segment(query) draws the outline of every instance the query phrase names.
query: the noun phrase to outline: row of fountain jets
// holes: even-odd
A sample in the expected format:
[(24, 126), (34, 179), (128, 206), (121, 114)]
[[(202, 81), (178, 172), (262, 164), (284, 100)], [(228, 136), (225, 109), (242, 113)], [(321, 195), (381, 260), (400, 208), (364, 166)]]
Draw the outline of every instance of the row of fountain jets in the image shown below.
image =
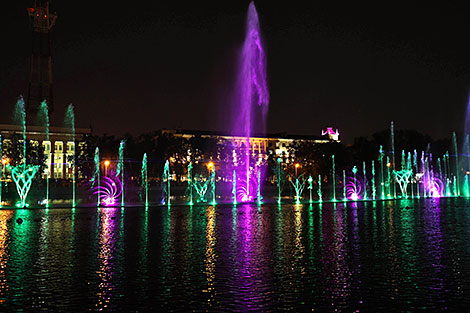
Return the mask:
[[(459, 164), (456, 134), (453, 134), (453, 146), (456, 171), (451, 170), (451, 157), (448, 152), (441, 158), (437, 158), (437, 170), (433, 167), (432, 154), (423, 152), (419, 155), (415, 149), (414, 153), (401, 151), (401, 169), (395, 166), (394, 135), (394, 126), (391, 122), (391, 153), (387, 153), (380, 147), (378, 159), (378, 173), (376, 173), (376, 162), (372, 160), (368, 176), (366, 162), (362, 162), (362, 171), (354, 166), (349, 174), (343, 169), (342, 194), (336, 194), (337, 174), (335, 168), (335, 155), (331, 156), (332, 167), (331, 180), (332, 201), (384, 200), (389, 199), (405, 198), (470, 196), (468, 171), (464, 176), (462, 189), (460, 187)], [(93, 185), (93, 192), (96, 196), (96, 206), (125, 205), (124, 164), (125, 141), (121, 141), (119, 148), (119, 159), (115, 174), (101, 177), (99, 148), (96, 147), (94, 157), (94, 172), (91, 181)], [(192, 163), (189, 161), (187, 168), (188, 204), (207, 203), (213, 205), (217, 204), (216, 185), (216, 172), (213, 162), (209, 163), (210, 177), (194, 177)], [(39, 166), (28, 164), (24, 157), (22, 161), (14, 166), (8, 165), (19, 196), (18, 207), (28, 207), (27, 196), (35, 176), (39, 170)], [(302, 174), (289, 179), (295, 193), (294, 200), (297, 204), (302, 201), (304, 189), (306, 185), (309, 192), (308, 202), (323, 202), (321, 175), (315, 180), (311, 175), (307, 178)], [(20, 96), (16, 106), (15, 115), (19, 119), (22, 130), (23, 157), (27, 155), (26, 118), (23, 100)], [(171, 205), (171, 179), (170, 164), (168, 160), (164, 164), (163, 178), (164, 188), (162, 204)], [(141, 179), (143, 195), (142, 200), (145, 205), (149, 206), (149, 194), (147, 164), (147, 154), (145, 153), (142, 160)], [(45, 138), (49, 141), (49, 126), (47, 105), (44, 101), (40, 106), (39, 118), (45, 126)], [(69, 105), (66, 114), (66, 125), (70, 128), (73, 141), (75, 141), (75, 126), (73, 105)], [(278, 204), (282, 199), (282, 171), (281, 159), (278, 159), (276, 178), (278, 193)], [(72, 207), (77, 206), (75, 160), (72, 160)], [(237, 173), (234, 169), (232, 180), (232, 204), (245, 200), (237, 196)], [(257, 195), (253, 202), (262, 203), (261, 188), (261, 170), (257, 171)], [(49, 195), (49, 175), (46, 175), (46, 193), (43, 203), (47, 208), (50, 202)], [(316, 182), (317, 199), (313, 199), (314, 182)], [(470, 163), (469, 154), (465, 153), (466, 163)], [(470, 147), (468, 135), (464, 147)], [(1, 203), (2, 187), (0, 183), (0, 201)], [(0, 156), (2, 152), (1, 137), (0, 139)]]

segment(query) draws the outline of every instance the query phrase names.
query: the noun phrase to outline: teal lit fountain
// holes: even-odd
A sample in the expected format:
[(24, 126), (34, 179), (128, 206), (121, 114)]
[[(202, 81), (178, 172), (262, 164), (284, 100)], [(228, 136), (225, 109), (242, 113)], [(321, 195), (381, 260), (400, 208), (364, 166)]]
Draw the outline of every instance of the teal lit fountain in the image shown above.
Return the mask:
[(320, 204), (322, 202), (322, 198), (321, 183), (321, 175), (319, 175), (318, 180), (318, 190), (317, 192), (318, 194)]
[(278, 196), (278, 203), (281, 204), (281, 195), (282, 189), (281, 182), (282, 184), (281, 169), (281, 164), (282, 160), (281, 158), (277, 158), (277, 178)]
[(303, 177), (303, 174), (301, 174), (293, 180), (291, 180), (291, 184), (292, 184), (296, 195), (295, 196), (295, 200), (297, 204), (299, 204), (301, 199), (301, 197), (305, 184), (305, 179), (301, 178)]
[(194, 180), (193, 186), (196, 191), (198, 197), (197, 202), (199, 203), (208, 201), (206, 199), (206, 194), (208, 190), (210, 179), (206, 179), (205, 177), (200, 176), (196, 176)]
[(142, 185), (142, 189), (145, 195), (145, 205), (147, 208), (149, 203), (148, 198), (148, 182), (147, 163), (147, 155), (148, 154), (144, 153), (142, 161), (141, 173)]
[(100, 206), (100, 160), (99, 149), (100, 148), (96, 147), (94, 157), (94, 162), (95, 168), (92, 180), (90, 181), (94, 184), (95, 182), (97, 185), (97, 206)]
[(232, 194), (233, 204), (236, 205), (237, 203), (237, 197), (236, 193), (237, 189), (237, 181), (236, 172), (234, 169), (233, 173), (232, 188)]
[(401, 193), (404, 198), (408, 198), (407, 189), (409, 182), (413, 172), (411, 168), (411, 162), (406, 162), (405, 159), (405, 153), (406, 152), (402, 151), (402, 162), (401, 167), (403, 168), (399, 171), (393, 170), (393, 173), (395, 177), (395, 179), (399, 186), (401, 191)]
[(170, 185), (170, 171), (169, 162), (167, 159), (164, 166), (163, 176), (164, 188), (164, 201), (168, 206), (171, 204), (170, 200), (171, 196)]
[(189, 162), (188, 167), (188, 175), (187, 179), (189, 192), (190, 198), (189, 205), (193, 205), (193, 181), (192, 168), (193, 170), (192, 162)]
[(309, 190), (309, 203), (313, 203), (312, 195), (313, 183), (313, 179), (311, 175), (310, 175), (307, 181), (308, 181), (308, 187), (307, 187)]
[(75, 207), (76, 203), (76, 184), (75, 163), (75, 153), (76, 149), (75, 144), (75, 120), (74, 109), (73, 104), (70, 104), (67, 108), (65, 119), (66, 128), (67, 127), (71, 130), (73, 146), (74, 147), (74, 151), (72, 155), (72, 160), (70, 160), (71, 164), (72, 174), (72, 207)]
[(372, 199), (375, 200), (376, 200), (376, 190), (375, 173), (375, 163), (373, 159), (372, 162), (372, 166), (371, 164), (372, 170)]
[(121, 139), (119, 149), (119, 161), (117, 166), (116, 177), (121, 176), (121, 183), (122, 187), (121, 198), (121, 206), (123, 207), (125, 203), (124, 193), (125, 189), (124, 172), (124, 157), (125, 141)]
[(16, 104), (15, 113), (15, 117), (18, 118), (22, 126), (23, 140), (23, 147), (22, 162), (13, 167), (9, 165), (8, 167), (11, 171), (12, 178), (16, 186), (17, 191), (20, 199), (16, 206), (21, 208), (28, 206), (26, 202), (27, 196), (30, 190), (33, 178), (38, 171), (40, 166), (34, 165), (27, 165), (26, 136), (26, 116), (23, 97), (20, 97)]
[[(49, 131), (50, 124), (49, 119), (49, 115), (47, 103), (46, 101), (43, 101), (40, 106), (38, 113), (38, 117), (39, 123), (44, 125), (45, 129), (46, 139), (49, 143), (50, 138)], [(49, 208), (49, 201), (50, 203), (49, 194), (49, 187), (50, 169), (49, 167), (51, 162), (48, 158), (47, 162), (46, 173), (46, 189), (45, 206)]]
[(216, 205), (216, 172), (214, 167), (212, 166), (210, 167), (212, 168), (211, 173), (210, 180), (211, 184), (212, 198), (211, 205)]

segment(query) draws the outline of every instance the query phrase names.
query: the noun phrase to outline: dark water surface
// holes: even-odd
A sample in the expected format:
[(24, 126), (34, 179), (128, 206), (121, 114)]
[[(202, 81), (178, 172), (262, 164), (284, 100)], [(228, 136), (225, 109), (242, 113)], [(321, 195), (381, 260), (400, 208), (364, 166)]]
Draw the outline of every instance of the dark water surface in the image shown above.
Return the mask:
[(448, 309), (455, 311), (470, 308), (470, 202), (462, 199), (382, 202), (312, 205), (265, 205), (258, 207), (254, 205), (194, 207), (176, 207), (127, 208), (24, 210), (0, 210), (0, 311), (65, 311), (70, 312), (96, 310), (135, 311), (255, 311), (270, 312), (287, 310), (296, 311), (406, 311)]

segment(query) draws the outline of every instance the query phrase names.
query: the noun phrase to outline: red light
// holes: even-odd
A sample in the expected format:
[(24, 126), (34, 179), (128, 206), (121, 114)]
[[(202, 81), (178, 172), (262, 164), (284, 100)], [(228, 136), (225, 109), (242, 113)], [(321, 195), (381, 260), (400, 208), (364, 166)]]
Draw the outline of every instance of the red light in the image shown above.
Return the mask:
[(35, 12), (35, 9), (33, 8), (28, 8), (28, 9), (31, 13)]
[(43, 17), (47, 19), (49, 17), (47, 15), (43, 15), (45, 16)]

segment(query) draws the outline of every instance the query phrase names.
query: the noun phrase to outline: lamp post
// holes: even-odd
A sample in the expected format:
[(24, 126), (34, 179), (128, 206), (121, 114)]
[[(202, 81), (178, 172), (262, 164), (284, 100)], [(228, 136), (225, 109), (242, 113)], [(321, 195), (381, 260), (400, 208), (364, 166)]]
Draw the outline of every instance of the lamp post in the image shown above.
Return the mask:
[(3, 166), (2, 173), (2, 178), (5, 179), (5, 168), (8, 163), (9, 163), (9, 159), (7, 158), (2, 158), (1, 162)]
[(110, 164), (110, 161), (109, 160), (105, 160), (104, 162), (105, 168), (105, 176), (107, 176), (107, 169)]
[(299, 162), (298, 164), (297, 162), (295, 165), (295, 175), (297, 179), (297, 170), (300, 166)]

